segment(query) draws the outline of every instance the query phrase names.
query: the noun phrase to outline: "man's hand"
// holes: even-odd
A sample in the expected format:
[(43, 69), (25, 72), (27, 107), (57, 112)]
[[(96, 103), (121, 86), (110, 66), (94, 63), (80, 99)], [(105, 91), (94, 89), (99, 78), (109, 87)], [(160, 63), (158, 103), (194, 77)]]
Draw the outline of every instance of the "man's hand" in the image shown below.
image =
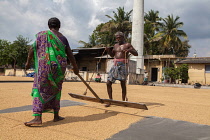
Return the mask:
[(105, 49), (108, 53), (110, 51), (110, 47), (105, 47)]
[(131, 51), (131, 49), (125, 49), (122, 51), (126, 53)]

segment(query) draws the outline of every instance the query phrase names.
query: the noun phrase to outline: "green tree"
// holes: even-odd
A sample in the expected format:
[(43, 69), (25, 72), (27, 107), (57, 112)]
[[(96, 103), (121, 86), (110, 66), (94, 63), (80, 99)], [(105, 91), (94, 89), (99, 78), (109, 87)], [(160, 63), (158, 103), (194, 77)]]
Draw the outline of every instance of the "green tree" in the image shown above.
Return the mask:
[(96, 47), (107, 46), (111, 46), (115, 44), (115, 40), (114, 35), (117, 31), (120, 31), (124, 33), (126, 38), (128, 42), (131, 41), (130, 36), (132, 28), (132, 24), (130, 20), (132, 10), (128, 12), (125, 12), (124, 7), (119, 7), (118, 9), (117, 7), (117, 12), (113, 11), (114, 16), (104, 15), (110, 19), (108, 22), (99, 24), (93, 32), (91, 36), (89, 36), (89, 41), (88, 43), (84, 41), (80, 40), (79, 43), (83, 44), (83, 47)]
[(185, 38), (186, 40), (187, 36), (186, 34), (183, 30), (179, 30), (179, 28), (183, 26), (183, 22), (179, 22), (180, 17), (176, 16), (176, 18), (173, 17), (173, 15), (168, 15), (166, 19), (165, 17), (163, 20), (163, 24), (161, 25), (160, 32), (157, 33), (153, 38), (153, 39), (157, 39), (159, 42), (159, 46), (162, 53), (163, 54), (176, 54), (176, 53), (182, 45), (181, 37)]
[(153, 38), (156, 32), (158, 32), (160, 27), (163, 24), (160, 22), (162, 18), (160, 17), (159, 16), (159, 11), (150, 10), (150, 11), (147, 12), (149, 13), (145, 13), (144, 18), (144, 54), (152, 55), (153, 54), (157, 54), (159, 53), (157, 48), (158, 42), (156, 42)]
[(182, 43), (180, 47), (179, 46), (175, 53), (176, 56), (181, 57), (187, 57), (189, 52), (189, 50), (191, 47), (192, 46), (188, 44), (189, 40), (186, 40), (182, 41)]
[(180, 71), (179, 68), (171, 67), (166, 68), (164, 70), (164, 75), (165, 73), (166, 77), (170, 77), (169, 78), (170, 83), (174, 82), (178, 79), (179, 79), (180, 75)]
[(7, 68), (8, 66), (8, 65), (12, 63), (12, 59), (8, 56), (9, 51), (8, 50), (9, 46), (10, 48), (11, 42), (8, 42), (10, 41), (0, 39), (0, 66), (5, 65)]
[(175, 68), (173, 65), (173, 67), (169, 67), (164, 69), (164, 76), (165, 74), (167, 78), (167, 75), (170, 79), (170, 83), (173, 82), (177, 81), (175, 80), (180, 80), (180, 78), (182, 83), (187, 83), (188, 79), (189, 79), (188, 70), (188, 66), (187, 64), (183, 64)]
[(189, 68), (187, 64), (183, 64), (179, 66), (180, 72), (180, 78), (182, 81), (182, 83), (187, 83), (189, 78), (188, 71)]
[(25, 66), (25, 65), (27, 58), (29, 47), (29, 43), (32, 41), (27, 38), (22, 37), (24, 36), (19, 35), (15, 41), (11, 44), (8, 42), (4, 44), (6, 44), (2, 50), (1, 48), (1, 54), (3, 54), (3, 56), (1, 56), (1, 59), (7, 58), (9, 59), (3, 60), (4, 64), (8, 63), (13, 65), (14, 71), (14, 75), (16, 75), (16, 66), (21, 67), (19, 68), (24, 68)]
[(110, 28), (110, 31), (107, 26), (106, 30), (104, 27), (105, 26), (109, 25), (106, 23), (102, 23), (100, 24), (99, 24), (93, 32), (94, 33), (96, 37), (96, 41), (98, 42), (98, 45), (102, 45), (109, 46), (114, 45), (115, 40), (114, 35), (113, 31), (112, 33)]
[(117, 12), (113, 11), (114, 16), (112, 18), (110, 15), (106, 15), (106, 16), (111, 19), (110, 20), (107, 24), (104, 25), (105, 29), (107, 28), (106, 25), (108, 25), (108, 30), (111, 29), (111, 33), (112, 32), (116, 33), (114, 32), (120, 31), (124, 33), (126, 38), (131, 34), (132, 28), (132, 23), (130, 21), (131, 14), (133, 10), (128, 11), (130, 12), (125, 12), (124, 7), (119, 7), (118, 9), (117, 7)]
[(84, 41), (81, 40), (77, 43), (83, 44), (83, 47), (81, 48), (91, 48), (98, 45), (96, 38), (96, 35), (94, 33), (91, 35), (89, 35), (89, 42), (88, 43)]

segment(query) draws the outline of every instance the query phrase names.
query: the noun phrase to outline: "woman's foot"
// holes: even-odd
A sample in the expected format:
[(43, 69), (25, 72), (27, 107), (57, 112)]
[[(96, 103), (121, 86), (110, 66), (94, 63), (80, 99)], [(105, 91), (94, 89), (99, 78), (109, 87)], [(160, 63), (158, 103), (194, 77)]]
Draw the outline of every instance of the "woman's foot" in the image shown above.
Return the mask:
[(55, 116), (53, 122), (55, 122), (65, 119), (64, 117), (59, 116)]
[(37, 125), (41, 125), (42, 123), (42, 121), (41, 116), (36, 116), (34, 119), (28, 122), (23, 123), (27, 126)]

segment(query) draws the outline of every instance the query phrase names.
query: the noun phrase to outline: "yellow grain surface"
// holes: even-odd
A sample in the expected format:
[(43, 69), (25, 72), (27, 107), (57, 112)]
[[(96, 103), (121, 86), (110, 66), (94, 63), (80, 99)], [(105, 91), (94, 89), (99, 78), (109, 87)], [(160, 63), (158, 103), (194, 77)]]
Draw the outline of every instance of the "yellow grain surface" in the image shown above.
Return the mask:
[[(63, 140), (103, 140), (112, 136), (120, 131), (127, 129), (132, 124), (143, 119), (147, 116), (154, 116), (186, 121), (201, 124), (210, 125), (210, 89), (204, 89), (182, 88), (165, 87), (130, 85), (127, 86), (128, 96), (129, 101), (136, 102), (145, 103), (149, 110), (144, 110), (124, 107), (116, 106), (112, 106), (106, 109), (103, 104), (97, 103), (71, 98), (68, 94), (69, 93), (83, 94), (86, 89), (85, 85), (81, 82), (64, 82), (63, 87), (61, 100), (69, 100), (86, 103), (86, 105), (80, 106), (74, 106), (62, 107), (60, 111), (61, 116), (65, 117), (65, 120), (58, 122), (52, 122), (53, 116), (52, 114), (48, 113), (43, 114), (43, 125), (40, 127), (27, 127), (23, 125), (24, 122), (32, 119), (32, 111), (26, 111), (10, 113), (4, 113), (0, 114), (0, 139), (15, 140), (39, 140), (43, 139), (50, 140), (58, 139)], [(0, 83), (0, 110), (16, 107), (31, 105), (32, 101), (30, 94), (31, 91), (32, 83)], [(100, 98), (108, 98), (106, 91), (106, 83), (97, 83), (91, 82), (90, 86), (93, 88)], [(120, 84), (113, 84), (113, 96), (115, 100), (121, 100), (121, 89)], [(33, 80), (27, 77), (16, 77), (0, 76), (0, 80)], [(94, 96), (88, 91), (87, 96)]]

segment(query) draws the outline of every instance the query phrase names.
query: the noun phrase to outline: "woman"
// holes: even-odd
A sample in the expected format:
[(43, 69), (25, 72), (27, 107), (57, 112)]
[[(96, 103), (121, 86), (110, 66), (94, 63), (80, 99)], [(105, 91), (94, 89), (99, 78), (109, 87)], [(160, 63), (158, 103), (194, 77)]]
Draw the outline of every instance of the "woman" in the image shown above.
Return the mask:
[(59, 31), (60, 27), (60, 22), (58, 18), (51, 18), (48, 22), (48, 26), (50, 30), (44, 31), (39, 32), (36, 36), (36, 40), (33, 45), (29, 52), (28, 58), (26, 64), (26, 69), (30, 68), (31, 60), (34, 56), (35, 64), (35, 74), (33, 87), (32, 91), (33, 103), (33, 113), (34, 119), (28, 122), (24, 122), (26, 126), (36, 125), (42, 124), (42, 112), (48, 112), (53, 111), (54, 115), (54, 122), (65, 119), (59, 116), (60, 105), (60, 101), (62, 85), (65, 76), (64, 75), (66, 69), (67, 63), (67, 56), (73, 66), (74, 73), (77, 75), (79, 72), (75, 59), (73, 55), (66, 37), (62, 35)]

